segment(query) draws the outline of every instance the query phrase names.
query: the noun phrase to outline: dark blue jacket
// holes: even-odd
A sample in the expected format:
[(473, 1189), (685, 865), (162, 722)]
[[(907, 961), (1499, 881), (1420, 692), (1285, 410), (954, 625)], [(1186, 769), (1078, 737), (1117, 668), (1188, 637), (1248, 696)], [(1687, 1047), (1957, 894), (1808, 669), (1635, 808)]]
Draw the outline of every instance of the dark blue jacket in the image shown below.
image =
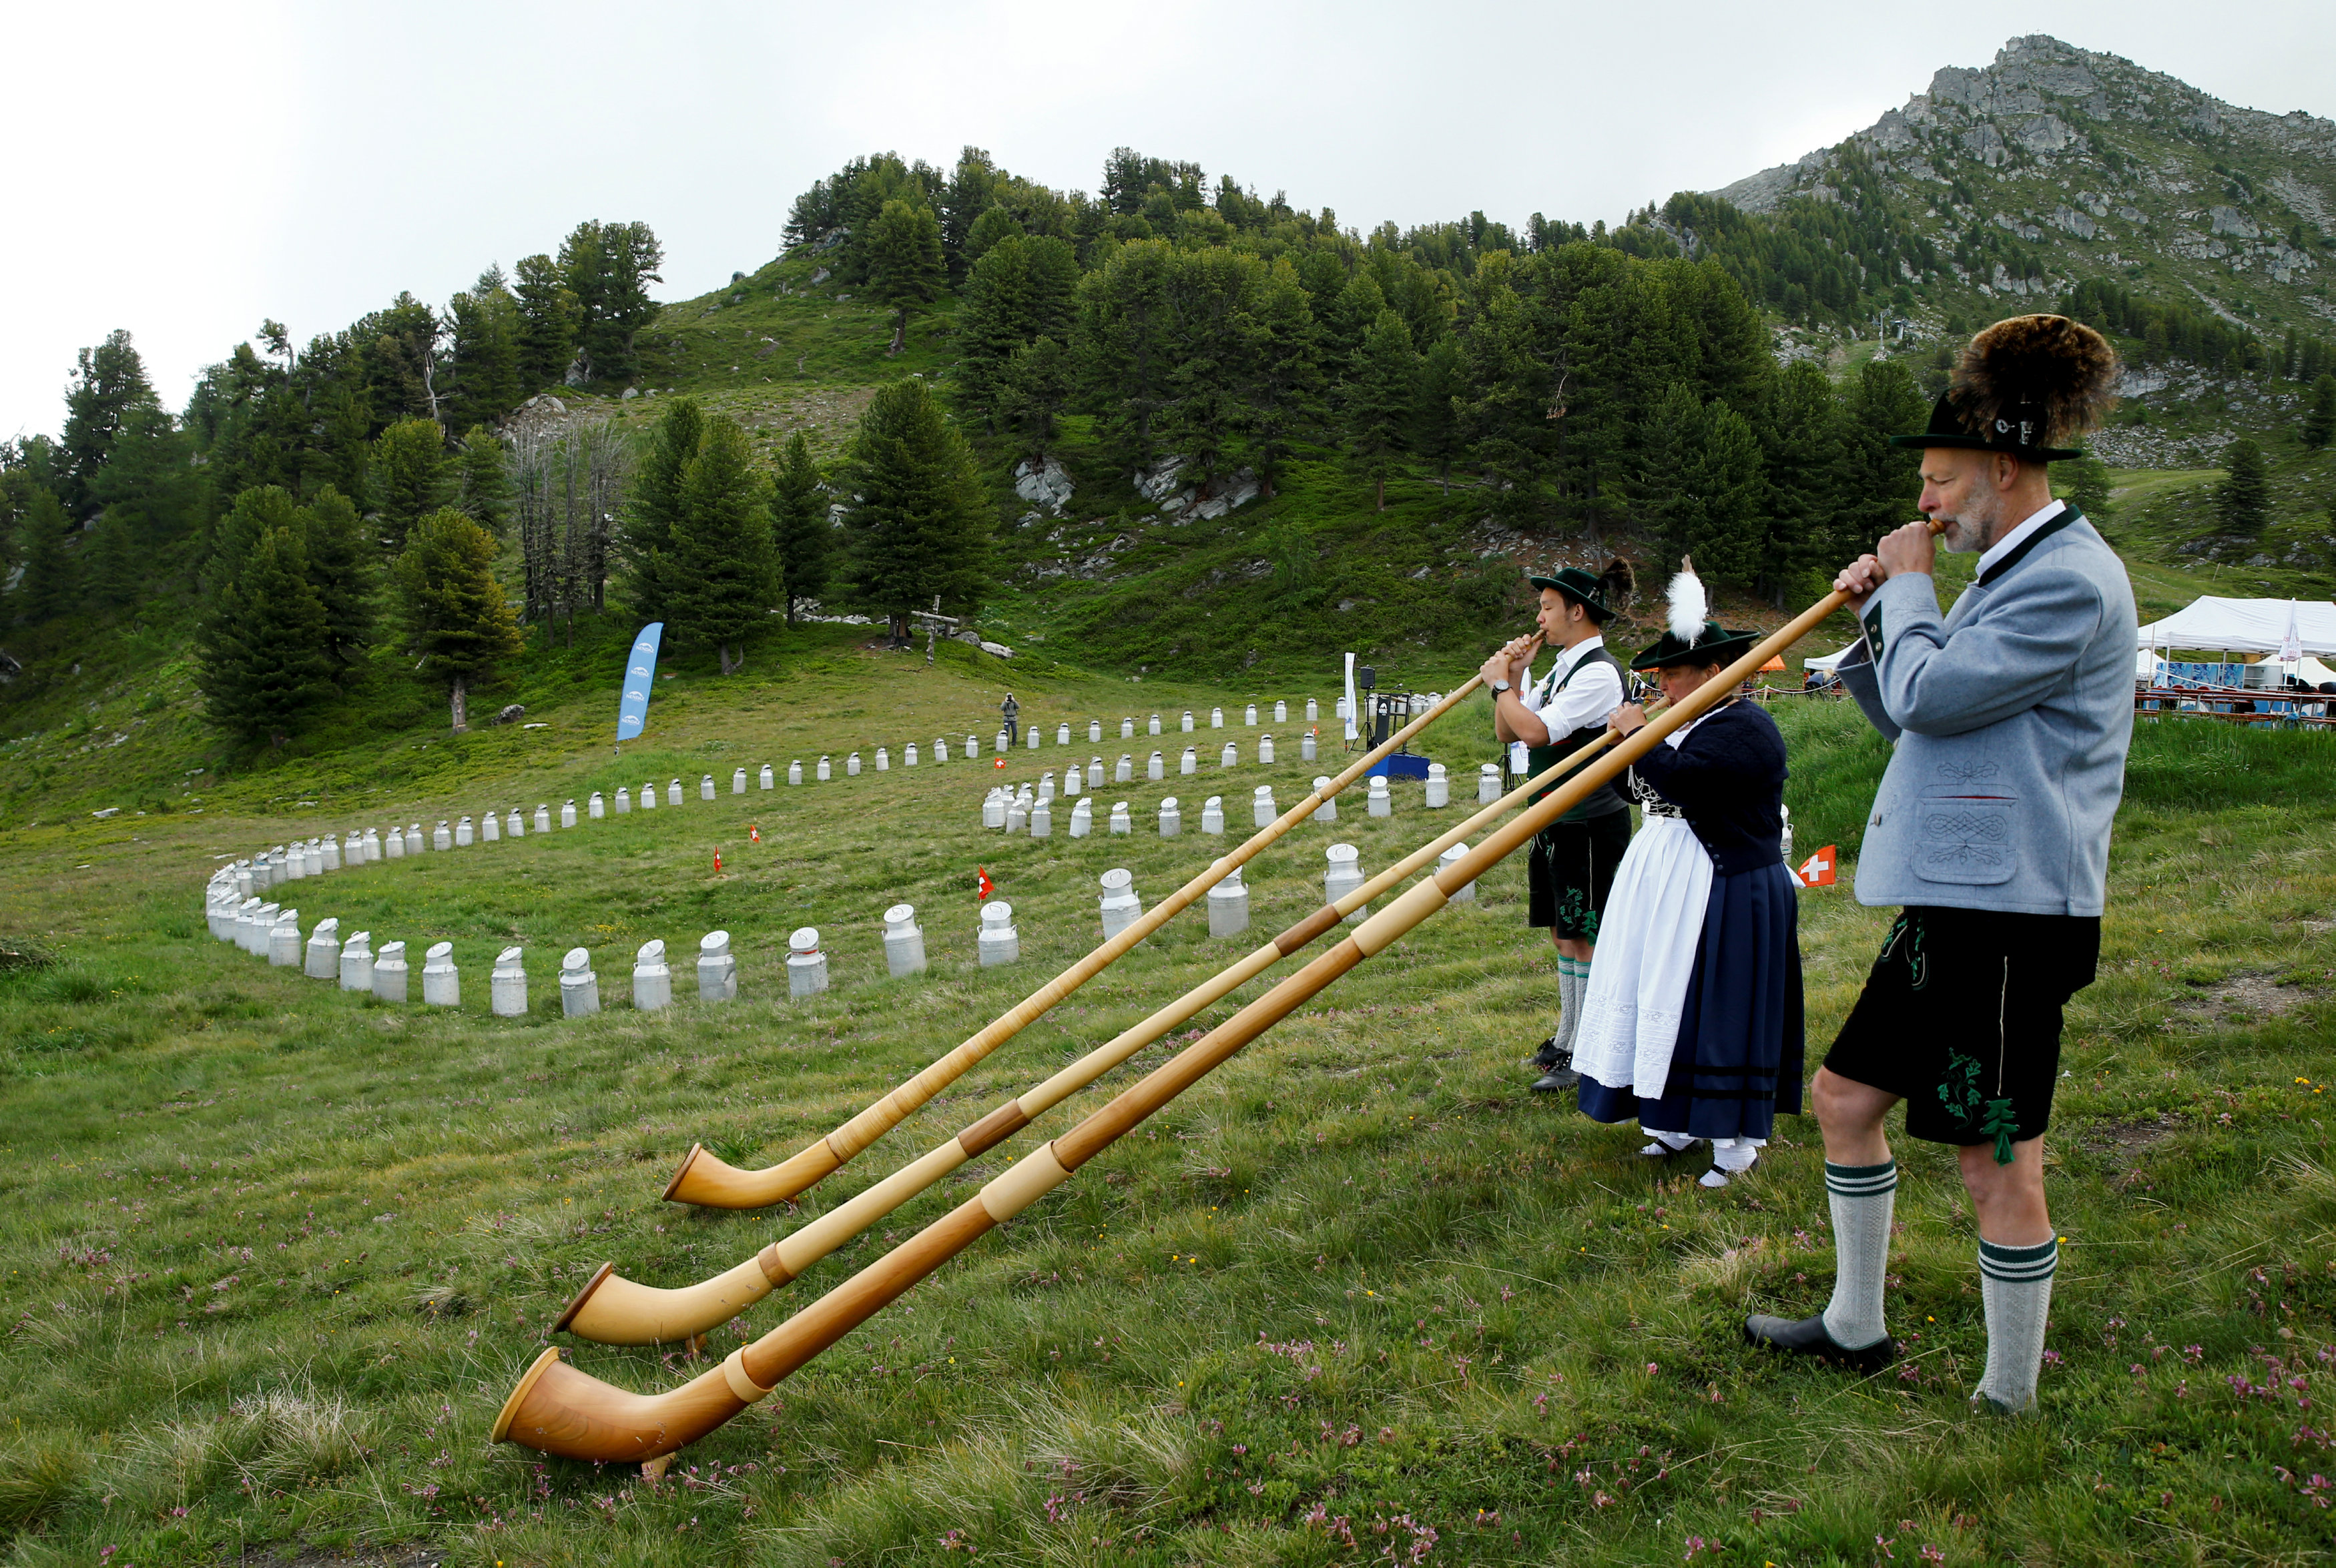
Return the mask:
[(1782, 863), (1782, 792), (1788, 775), (1785, 742), (1773, 719), (1756, 703), (1739, 700), (1708, 715), (1690, 731), (1678, 748), (1660, 743), (1633, 765), (1637, 778), (1678, 808), (1711, 857), (1716, 876), (1728, 876)]

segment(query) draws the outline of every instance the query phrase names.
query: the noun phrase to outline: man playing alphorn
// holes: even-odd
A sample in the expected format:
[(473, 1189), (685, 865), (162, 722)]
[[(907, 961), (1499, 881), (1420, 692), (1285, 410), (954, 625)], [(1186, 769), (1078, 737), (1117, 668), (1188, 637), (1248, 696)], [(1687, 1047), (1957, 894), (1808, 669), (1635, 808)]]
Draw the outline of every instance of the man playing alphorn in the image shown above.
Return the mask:
[[(1617, 557), (1598, 576), (1572, 566), (1528, 579), (1540, 593), (1537, 634), (1512, 641), (1486, 661), (1480, 673), (1494, 696), (1496, 736), (1503, 743), (1527, 747), (1526, 772), (1538, 773), (1603, 734), (1606, 715), (1621, 705), (1626, 694), (1620, 664), (1602, 644), (1602, 628), (1634, 586), (1633, 568)], [(1529, 925), (1551, 929), (1558, 957), (1561, 1021), (1530, 1060), (1544, 1075), (1531, 1086), (1543, 1093), (1572, 1089), (1577, 1080), (1570, 1061), (1602, 910), (1631, 832), (1629, 803), (1612, 785), (1602, 786), (1535, 837), (1527, 856)], [(1554, 651), (1550, 668), (1538, 681), (1528, 677), (1536, 641)]]
[(1884, 1114), (1903, 1099), (1907, 1137), (1955, 1145), (1975, 1212), (1989, 1352), (1973, 1403), (2007, 1413), (2032, 1408), (2058, 1249), (2045, 1199), (2041, 1147), (2059, 1069), (2063, 1003), (2095, 978), (2109, 842), (2131, 731), (2136, 605), (2122, 563), (2088, 522), (2049, 493), (2046, 464), (2079, 455), (2064, 445), (2098, 423), (2118, 371), (2113, 350), (2095, 331), (2060, 316), (2037, 315), (2000, 322), (1973, 339), (1923, 433), (1893, 440), (1922, 450), (1921, 511), (1940, 523), (1949, 550), (1981, 554), (1975, 581), (1942, 619), (1936, 601), (1931, 524), (1908, 524), (1840, 574), (1864, 634), (1839, 673), (1870, 719), (1895, 745), (1865, 832), (1855, 886), (1861, 903), (1903, 906), (1813, 1087), (1838, 1259), (1833, 1296), (1823, 1314), (1796, 1321), (1756, 1314), (1744, 1330), (1751, 1342), (1874, 1370), (1895, 1355), (1883, 1313), (1896, 1169), (1883, 1130)]

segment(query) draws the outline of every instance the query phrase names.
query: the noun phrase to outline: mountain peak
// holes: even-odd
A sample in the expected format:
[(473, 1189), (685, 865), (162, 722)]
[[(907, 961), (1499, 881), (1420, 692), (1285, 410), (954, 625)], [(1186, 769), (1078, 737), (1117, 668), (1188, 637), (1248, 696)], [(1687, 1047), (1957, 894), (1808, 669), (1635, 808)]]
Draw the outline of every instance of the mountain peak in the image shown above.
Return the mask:
[[(1826, 173), (1852, 144), (1885, 161), (1896, 160), (1912, 178), (1946, 182), (1971, 164), (1989, 169), (2084, 159), (2127, 131), (2147, 130), (2195, 140), (2225, 136), (2276, 153), (2336, 165), (2336, 124), (2299, 111), (2283, 116), (2233, 106), (2171, 76), (2145, 69), (2120, 56), (2088, 51), (2040, 33), (2010, 39), (1986, 67), (1943, 66), (1927, 88), (1843, 143), (1757, 173), (1713, 193), (1748, 211), (1768, 211), (1791, 195), (1827, 196)], [(2304, 215), (2325, 223), (2318, 201), (2295, 202)]]

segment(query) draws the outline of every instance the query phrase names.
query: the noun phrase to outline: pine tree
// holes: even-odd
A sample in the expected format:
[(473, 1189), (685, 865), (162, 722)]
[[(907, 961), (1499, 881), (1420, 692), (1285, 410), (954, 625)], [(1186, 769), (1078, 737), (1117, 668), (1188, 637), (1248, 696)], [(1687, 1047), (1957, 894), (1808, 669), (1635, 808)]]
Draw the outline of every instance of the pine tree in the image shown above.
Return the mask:
[(1919, 451), (1891, 447), (1890, 436), (1922, 429), (1929, 411), (1910, 372), (1898, 362), (1868, 361), (1844, 391), (1835, 477), (1839, 499), (1835, 520), (1840, 542), (1853, 556), (1872, 547), (1880, 537), (1914, 518), (1921, 489)]
[(1016, 433), (1020, 452), (1031, 461), (1043, 461), (1055, 442), (1059, 417), (1068, 402), (1073, 387), (1071, 361), (1067, 351), (1052, 336), (1043, 336), (1016, 347), (1007, 365), (1001, 399), (1001, 421)]
[(2073, 507), (2096, 525), (2107, 525), (2114, 516), (2110, 478), (2107, 466), (2097, 458), (2088, 456), (2060, 465), (2059, 474), (2065, 497)]
[(38, 626), (72, 611), (78, 605), (83, 591), (79, 561), (67, 547), (67, 535), (75, 529), (55, 493), (44, 486), (33, 490), (30, 503), (16, 528), (17, 548), (24, 573), (12, 597), (15, 616), (28, 624)]
[(504, 442), (489, 430), (474, 425), (466, 434), (453, 459), (453, 506), (501, 537), (512, 504), (512, 489), (508, 470), (509, 453)]
[(1656, 526), (1668, 557), (1693, 557), (1699, 574), (1711, 580), (1749, 586), (1760, 574), (1765, 530), (1762, 511), (1767, 489), (1759, 441), (1749, 421), (1722, 402), (1701, 402), (1691, 382), (1675, 382), (1656, 405), (1643, 457), (1644, 469), (1638, 489), (1649, 519)]
[(1140, 240), (1118, 246), (1080, 280), (1078, 323), (1072, 350), (1087, 398), (1107, 429), (1125, 440), (1138, 466), (1149, 466), (1157, 452), (1155, 423), (1171, 401), (1169, 384), (1173, 357), (1175, 255), (1164, 242)]
[(2302, 442), (2308, 450), (2317, 450), (2324, 449), (2336, 438), (2336, 373), (2324, 373), (2318, 376), (2312, 388), (2308, 408), (2302, 427)]
[(827, 591), (832, 567), (832, 529), (820, 475), (803, 431), (792, 434), (774, 479), (772, 507), (775, 543), (783, 576), (787, 620), (792, 626), (803, 604), (817, 601)]
[(974, 265), (964, 286), (955, 326), (959, 360), (953, 377), (957, 406), (992, 432), (1002, 427), (1004, 401), (1007, 395), (1007, 368), (1015, 350), (1044, 335), (1067, 342), (1080, 274), (1076, 256), (1067, 243), (1056, 237), (1013, 236), (991, 245)]
[(1275, 495), (1299, 433), (1318, 427), (1321, 418), (1322, 370), (1319, 356), (1319, 332), (1308, 295), (1292, 263), (1285, 256), (1276, 258), (1250, 290), (1247, 305), (1244, 406), (1242, 420), (1264, 496)]
[(522, 317), (519, 303), (508, 290), (498, 268), (482, 276), (472, 290), (456, 294), (450, 302), (452, 360), (446, 373), (445, 409), (449, 428), (467, 429), (497, 421), (519, 404), (525, 393), (521, 385)]
[(854, 601), (888, 615), (896, 638), (904, 636), (909, 611), (928, 609), (937, 595), (945, 612), (970, 617), (988, 593), (991, 521), (970, 448), (949, 422), (923, 381), (910, 377), (883, 387), (870, 403), (852, 447), (848, 487), (854, 498), (844, 518), (851, 542), (843, 576)]
[(972, 224), (963, 246), (962, 254), (968, 266), (974, 265), (1001, 240), (1010, 237), (1023, 237), (1026, 232), (1020, 222), (1002, 206), (992, 206), (981, 214)]
[(939, 222), (929, 208), (893, 198), (886, 201), (862, 241), (871, 295), (895, 312), (894, 334), (887, 353), (889, 357), (902, 352), (910, 311), (932, 302), (946, 278)]
[(454, 478), (446, 460), (444, 431), (433, 419), (412, 418), (399, 420), (384, 430), (374, 444), (370, 477), (379, 537), (384, 549), (394, 556), (403, 549), (412, 528), (422, 516), (447, 506), (454, 492)]
[(1539, 510), (1560, 423), (1552, 414), (1556, 388), (1537, 340), (1533, 315), (1525, 300), (1504, 280), (1507, 269), (1492, 267), (1488, 257), (1479, 275), (1480, 296), (1475, 317), (1460, 335), (1455, 405), (1464, 439), (1483, 472), (1494, 484), (1492, 509), (1506, 518), (1523, 518)]
[(517, 623), (492, 569), (498, 548), (492, 536), (465, 515), (449, 508), (434, 511), (415, 521), (405, 551), (398, 557), (395, 574), (410, 644), (427, 673), (447, 683), (453, 734), (467, 731), (467, 697), (470, 682), (488, 677), (501, 662), (518, 655), (523, 646)]
[(184, 586), (201, 527), (201, 476), (193, 464), (194, 446), (191, 439), (162, 408), (149, 405), (130, 411), (105, 462), (92, 480), (91, 494), (110, 522), (119, 523), (131, 552), (131, 575), (141, 586), (158, 585), (177, 573)]
[(562, 384), (575, 355), (581, 308), (556, 263), (548, 254), (524, 257), (516, 264), (513, 289), (520, 316), (516, 347), (519, 386), (522, 394)]
[(328, 484), (298, 513), (308, 577), (325, 615), (326, 646), (340, 679), (346, 680), (358, 665), (371, 635), (378, 549), (368, 537), (355, 504)]
[(683, 511), (683, 475), (703, 440), (706, 424), (703, 410), (694, 398), (678, 398), (667, 405), (646, 444), (635, 472), (626, 507), (621, 552), (628, 569), (629, 603), (643, 620), (668, 620), (675, 607), (670, 571), (675, 551), (673, 536)]
[(1354, 354), (1343, 389), (1348, 449), (1362, 476), (1374, 485), (1376, 510), (1385, 511), (1385, 479), (1397, 469), (1405, 448), (1419, 363), (1403, 318), (1391, 309), (1382, 308)]
[(2242, 436), (2231, 441), (2224, 450), (2225, 480), (2216, 492), (2215, 503), (2218, 524), (2224, 534), (2248, 539), (2259, 536), (2269, 520), (2270, 498), (2266, 467), (2262, 449), (2253, 439)]
[(97, 347), (81, 349), (66, 396), (67, 411), (60, 444), (63, 468), (61, 498), (71, 516), (86, 518), (97, 508), (94, 484), (129, 421), (138, 412), (157, 408), (157, 401), (128, 332), (116, 329)]
[(231, 581), (222, 586), (198, 636), (198, 678), (210, 721), (248, 740), (266, 739), (279, 747), (297, 730), (301, 720), (334, 694), (326, 613), (308, 577), (309, 568), (297, 528), (269, 527), (252, 540)]
[(1772, 378), (1756, 430), (1762, 443), (1766, 485), (1767, 536), (1762, 548), (1761, 582), (1772, 605), (1781, 608), (1815, 597), (1819, 579), (1826, 581), (1864, 547), (1853, 545), (1839, 527), (1838, 476), (1832, 460), (1840, 440), (1840, 412), (1831, 383), (1819, 364), (1803, 358), (1781, 367)]
[(754, 470), (749, 438), (733, 420), (718, 415), (708, 420), (700, 445), (682, 473), (680, 515), (672, 534), (673, 606), (666, 624), (681, 647), (715, 647), (725, 676), (744, 667), (744, 643), (764, 621), (778, 587), (767, 488)]
[(578, 344), (589, 379), (623, 382), (634, 373), (634, 343), (638, 331), (655, 318), (657, 307), (647, 293), (647, 283), (661, 281), (662, 249), (647, 223), (588, 221), (578, 226), (563, 243), (559, 260), (560, 277), (577, 305)]
[(1448, 496), (1451, 464), (1463, 450), (1455, 395), (1459, 385), (1460, 352), (1456, 340), (1446, 335), (1421, 354), (1412, 427), (1411, 444), (1416, 454), (1435, 466), (1440, 492)]
[(1202, 477), (1213, 478), (1226, 468), (1235, 439), (1249, 421), (1248, 395), (1262, 348), (1255, 309), (1266, 270), (1258, 257), (1222, 247), (1174, 252), (1171, 276), (1173, 321), (1167, 380), (1172, 400), (1165, 412), (1163, 433)]

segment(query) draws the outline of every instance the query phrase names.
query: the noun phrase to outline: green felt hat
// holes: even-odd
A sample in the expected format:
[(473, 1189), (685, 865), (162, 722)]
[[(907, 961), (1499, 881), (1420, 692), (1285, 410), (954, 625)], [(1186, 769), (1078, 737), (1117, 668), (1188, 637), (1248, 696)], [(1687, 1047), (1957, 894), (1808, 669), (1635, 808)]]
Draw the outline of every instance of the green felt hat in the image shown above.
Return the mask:
[(1637, 673), (1685, 663), (1701, 664), (1717, 663), (1724, 666), (1749, 650), (1758, 641), (1760, 634), (1753, 630), (1730, 631), (1720, 626), (1718, 622), (1706, 621), (1691, 644), (1667, 630), (1660, 640), (1631, 659), (1629, 668)]
[(1538, 589), (1552, 589), (1583, 605), (1593, 623), (1602, 625), (1617, 612), (1610, 601), (1611, 577), (1594, 575), (1580, 568), (1568, 566), (1561, 569), (1552, 576), (1529, 575), (1529, 582)]

